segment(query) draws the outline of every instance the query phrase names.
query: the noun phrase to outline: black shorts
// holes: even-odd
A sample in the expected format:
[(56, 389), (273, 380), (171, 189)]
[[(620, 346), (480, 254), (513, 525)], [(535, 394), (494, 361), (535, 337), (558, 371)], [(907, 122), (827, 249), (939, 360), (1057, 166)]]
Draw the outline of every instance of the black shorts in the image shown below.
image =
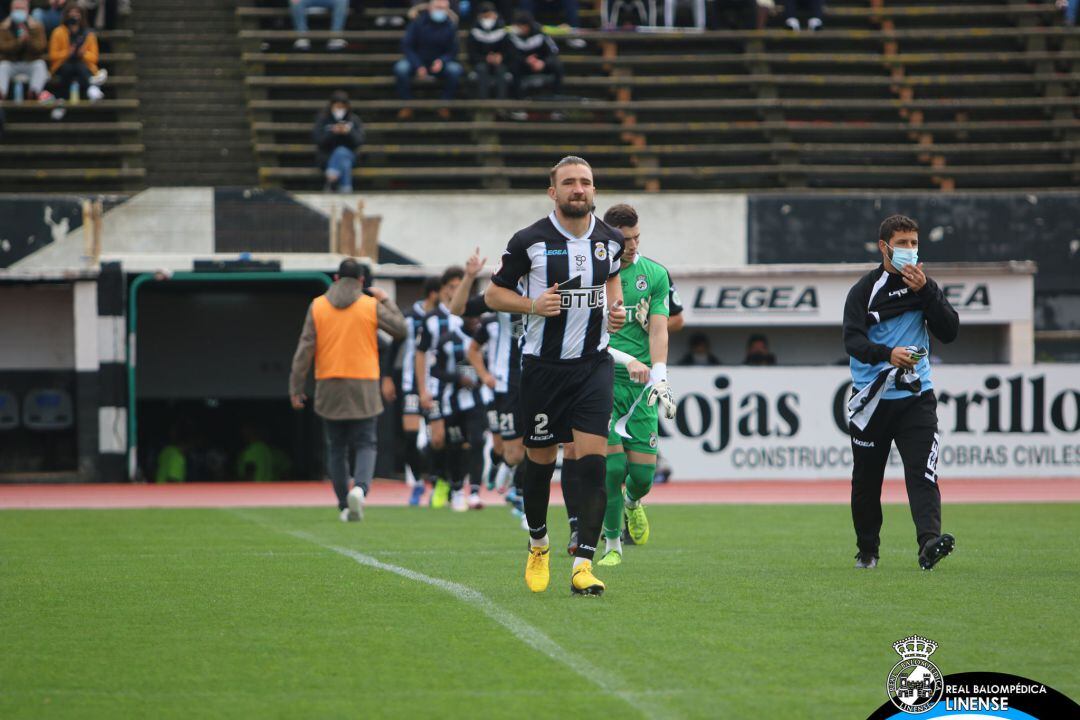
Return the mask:
[(510, 385), (506, 393), (496, 393), (495, 408), (497, 427), (491, 431), (499, 433), (503, 440), (517, 440), (523, 436), (523, 429), (520, 396), (520, 387)]
[(404, 395), (403, 400), (403, 407), (402, 411), (403, 415), (422, 415), (428, 421), (433, 421), (442, 419), (441, 403), (437, 397), (433, 407), (430, 411), (423, 411), (420, 402), (420, 397), (418, 393), (409, 393)]
[(607, 437), (613, 404), (613, 360), (606, 351), (582, 359), (550, 361), (527, 356), (523, 359), (521, 378), (521, 413), (524, 424), (524, 443), (526, 447), (542, 447), (573, 441), (573, 430)]
[(445, 416), (446, 438), (448, 443), (455, 445), (467, 443), (475, 447), (484, 446), (484, 434), (486, 427), (486, 415), (482, 407), (477, 406), (468, 410), (458, 411)]

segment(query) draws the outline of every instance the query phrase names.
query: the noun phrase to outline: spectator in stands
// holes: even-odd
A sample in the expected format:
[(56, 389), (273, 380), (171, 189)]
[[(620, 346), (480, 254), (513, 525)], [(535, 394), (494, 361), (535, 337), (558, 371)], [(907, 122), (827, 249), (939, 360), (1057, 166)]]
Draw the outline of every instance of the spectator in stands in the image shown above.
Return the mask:
[(507, 99), (509, 83), (513, 76), (509, 68), (509, 62), (512, 52), (507, 31), (494, 5), (490, 2), (483, 2), (478, 9), (477, 20), (470, 33), (467, 43), (468, 56), (472, 70), (470, 77), (475, 83), (478, 99), (489, 99), (493, 91), (496, 99)]
[(563, 66), (558, 57), (558, 49), (555, 43), (543, 30), (528, 11), (520, 10), (515, 13), (510, 41), (513, 51), (511, 65), (514, 78), (514, 95), (519, 98), (545, 91), (553, 95), (561, 92), (563, 76)]
[(679, 365), (684, 366), (704, 366), (721, 365), (720, 361), (711, 351), (708, 339), (703, 333), (696, 333), (689, 338), (689, 352), (680, 360)]
[(365, 134), (361, 119), (352, 111), (348, 94), (341, 89), (333, 93), (327, 107), (316, 120), (313, 130), (313, 136), (317, 149), (318, 166), (324, 171), (325, 179), (324, 191), (336, 190), (343, 193), (352, 193), (352, 170), (356, 163), (358, 149), (364, 141)]
[(35, 6), (32, 12), (32, 17), (43, 25), (47, 36), (51, 35), (52, 31), (62, 23), (63, 8), (65, 4), (66, 0), (37, 0), (34, 4)]
[(777, 364), (775, 355), (770, 352), (768, 341), (765, 335), (761, 334), (752, 334), (748, 340), (746, 354), (744, 361), (744, 365), (753, 366), (773, 366)]
[[(442, 99), (453, 100), (464, 69), (457, 61), (458, 47), (456, 18), (451, 15), (448, 0), (431, 0), (426, 9), (419, 12), (406, 28), (401, 47), (404, 57), (395, 64), (394, 69), (399, 97), (403, 100), (412, 100), (412, 79), (414, 75), (419, 78), (438, 77), (443, 81)], [(407, 120), (413, 116), (412, 108), (402, 108), (398, 113), (398, 120)], [(450, 119), (450, 108), (442, 107), (437, 112), (441, 119)]]
[(176, 422), (169, 430), (169, 443), (160, 452), (157, 458), (155, 473), (155, 483), (187, 482), (187, 462), (186, 455), (188, 444), (180, 422)]
[[(349, 4), (348, 0), (290, 0), (290, 8), (294, 29), (298, 32), (305, 33), (309, 31), (307, 16), (308, 8), (317, 7), (331, 10), (331, 32), (339, 32), (344, 30)], [(347, 41), (341, 38), (332, 38), (327, 43), (327, 49), (331, 51), (339, 51), (347, 48)], [(308, 38), (299, 38), (294, 43), (294, 48), (300, 50), (309, 50), (311, 46)]]
[(52, 32), (49, 43), (49, 53), (50, 69), (57, 87), (57, 96), (70, 100), (72, 87), (77, 85), (79, 94), (93, 101), (100, 100), (105, 96), (98, 85), (104, 80), (105, 73), (98, 68), (99, 50), (96, 34), (87, 29), (81, 6), (73, 4), (65, 8), (62, 24)]
[[(554, 10), (553, 6), (560, 4), (566, 25), (572, 30), (580, 29), (579, 8), (579, 0), (520, 0), (519, 9), (525, 11), (535, 18), (538, 4), (543, 5), (542, 10), (546, 13), (550, 13)], [(580, 38), (571, 38), (566, 42), (570, 47), (581, 48), (585, 46), (585, 41)]]
[(26, 75), (29, 79), (28, 85), (29, 95), (44, 101), (52, 98), (51, 94), (43, 90), (50, 74), (44, 58), (47, 45), (46, 35), (43, 25), (29, 16), (29, 7), (28, 0), (13, 0), (9, 17), (0, 24), (0, 99), (5, 99), (9, 96), (10, 84), (13, 77), (19, 75)]
[(1078, 13), (1080, 10), (1080, 0), (1057, 0), (1057, 7), (1064, 10), (1064, 18), (1067, 25), (1073, 26), (1077, 25)]
[(252, 423), (245, 423), (240, 430), (245, 445), (237, 460), (237, 477), (241, 480), (259, 482), (270, 482), (279, 480), (274, 461), (274, 452), (270, 445), (264, 441), (260, 432)]
[(790, 29), (797, 32), (801, 30), (799, 15), (801, 14), (808, 17), (807, 28), (811, 31), (821, 30), (824, 0), (786, 0), (785, 7), (787, 16), (785, 23)]

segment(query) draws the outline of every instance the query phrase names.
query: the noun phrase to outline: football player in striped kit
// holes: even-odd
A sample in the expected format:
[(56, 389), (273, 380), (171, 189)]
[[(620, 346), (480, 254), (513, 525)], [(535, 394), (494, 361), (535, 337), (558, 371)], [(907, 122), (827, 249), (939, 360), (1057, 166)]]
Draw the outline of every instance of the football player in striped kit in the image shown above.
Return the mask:
[(526, 314), (521, 383), (521, 411), (526, 425), (524, 442), (528, 458), (524, 480), (524, 502), (531, 543), (524, 578), (532, 592), (546, 591), (550, 577), (547, 509), (559, 443), (574, 442), (578, 458), (579, 490), (579, 542), (571, 575), (571, 591), (576, 594), (601, 595), (606, 587), (593, 573), (592, 561), (600, 533), (606, 503), (605, 482), (608, 425), (612, 408), (613, 358), (608, 351), (608, 330), (617, 331), (625, 322), (618, 263), (624, 244), (622, 233), (593, 216), (595, 191), (591, 166), (580, 157), (563, 157), (550, 171), (548, 194), (555, 207), (548, 216), (517, 232), (509, 242), (485, 295), (488, 306), (497, 311)]

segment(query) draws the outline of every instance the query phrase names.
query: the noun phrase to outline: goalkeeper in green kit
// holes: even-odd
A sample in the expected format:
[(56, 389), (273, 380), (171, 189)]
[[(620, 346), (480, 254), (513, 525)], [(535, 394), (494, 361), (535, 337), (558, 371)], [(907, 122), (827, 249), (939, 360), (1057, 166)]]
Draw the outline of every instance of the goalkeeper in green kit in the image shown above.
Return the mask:
[(607, 502), (603, 526), (604, 552), (597, 566), (612, 566), (622, 563), (621, 533), (624, 513), (628, 532), (635, 544), (645, 544), (649, 538), (649, 526), (642, 500), (651, 488), (656, 466), (658, 439), (658, 411), (662, 411), (669, 420), (674, 417), (676, 408), (667, 377), (669, 298), (670, 279), (667, 270), (661, 265), (640, 255), (638, 249), (640, 238), (637, 213), (630, 205), (620, 204), (608, 209), (603, 221), (620, 230), (625, 238), (624, 252), (621, 258), (620, 276), (627, 316), (625, 326), (609, 338), (611, 348), (651, 367), (648, 384), (631, 381), (627, 368), (617, 363), (615, 369), (613, 412), (609, 430), (606, 480)]

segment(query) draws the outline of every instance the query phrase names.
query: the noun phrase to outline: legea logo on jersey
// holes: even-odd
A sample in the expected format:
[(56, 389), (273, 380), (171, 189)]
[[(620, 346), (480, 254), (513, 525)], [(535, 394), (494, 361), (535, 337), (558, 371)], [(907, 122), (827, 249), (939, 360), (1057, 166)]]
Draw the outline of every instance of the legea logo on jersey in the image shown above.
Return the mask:
[(548, 256), (564, 256), (568, 255), (568, 251), (565, 249), (548, 249), (545, 254)]

